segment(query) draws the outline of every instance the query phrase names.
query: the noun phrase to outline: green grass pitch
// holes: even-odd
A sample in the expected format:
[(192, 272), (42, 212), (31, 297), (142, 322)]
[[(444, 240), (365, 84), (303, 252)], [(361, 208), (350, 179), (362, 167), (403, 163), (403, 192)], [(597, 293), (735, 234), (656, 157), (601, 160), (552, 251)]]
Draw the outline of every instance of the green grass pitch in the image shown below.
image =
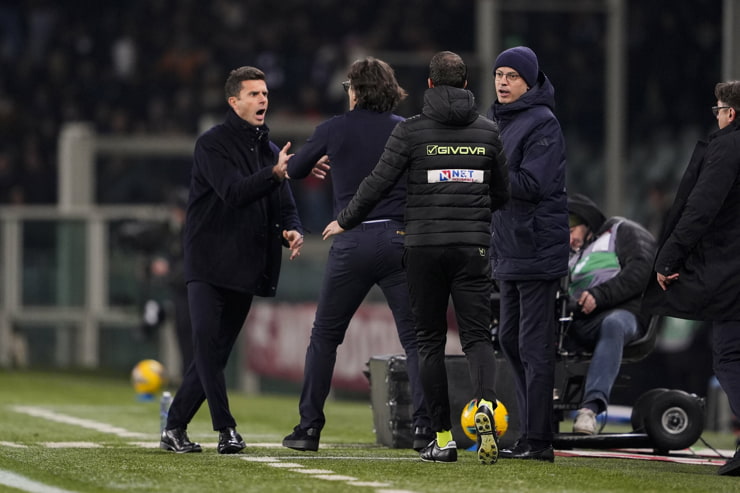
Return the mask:
[[(204, 445), (203, 454), (173, 454), (158, 449), (159, 402), (139, 402), (127, 378), (63, 372), (29, 372), (4, 370), (0, 372), (0, 491), (33, 491), (41, 493), (87, 492), (313, 492), (402, 493), (482, 491), (489, 492), (735, 492), (740, 491), (740, 478), (716, 476), (717, 466), (640, 460), (582, 457), (557, 457), (554, 464), (504, 460), (490, 466), (479, 465), (474, 452), (460, 451), (457, 464), (431, 464), (421, 462), (413, 450), (392, 449), (376, 444), (369, 401), (328, 401), (326, 410), (327, 421), (318, 453), (302, 453), (280, 447), (280, 442), (298, 421), (296, 395), (252, 395), (230, 392), (231, 406), (248, 447), (241, 455), (221, 456), (215, 452), (217, 434), (211, 430), (207, 406), (203, 407), (188, 430), (192, 439)], [(704, 438), (716, 448), (733, 448), (733, 436), (705, 433)]]

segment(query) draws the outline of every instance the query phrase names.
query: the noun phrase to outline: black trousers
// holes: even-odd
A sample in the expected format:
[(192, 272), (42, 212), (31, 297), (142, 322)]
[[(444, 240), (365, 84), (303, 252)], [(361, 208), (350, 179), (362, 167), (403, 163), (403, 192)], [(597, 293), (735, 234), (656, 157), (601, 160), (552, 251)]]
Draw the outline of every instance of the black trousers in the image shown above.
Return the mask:
[(178, 346), (180, 350), (181, 360), (181, 372), (183, 377), (193, 360), (193, 335), (186, 289), (181, 290), (177, 289), (173, 294), (174, 316), (176, 335)]
[(491, 316), (490, 297), (492, 286), (490, 280), (487, 248), (464, 246), (444, 247), (406, 247), (404, 258), (409, 286), (411, 305), (417, 324), (417, 339), (421, 380), (431, 420), (432, 429), (436, 432), (452, 429), (445, 358), (447, 327), (447, 310), (450, 296), (454, 306), (462, 349), (467, 359), (474, 394), (471, 398), (483, 398), (496, 404), (495, 385), (495, 358), (490, 329)]
[(236, 427), (236, 423), (230, 411), (226, 388), (224, 371), (229, 357), (249, 311), (253, 298), (251, 294), (216, 287), (204, 282), (189, 282), (188, 287), (188, 295), (193, 333), (193, 344), (194, 358), (184, 375), (182, 384), (175, 394), (168, 416), (167, 429), (186, 428), (204, 401), (207, 399), (214, 431), (228, 427)]
[(325, 270), (321, 292), (305, 360), (303, 385), (299, 406), (301, 428), (323, 428), (325, 424), (324, 406), (330, 390), (338, 347), (343, 341), (351, 319), (373, 286), (379, 285), (392, 312), (400, 341), (405, 353), (413, 406), (413, 426), (430, 426), (419, 377), (415, 325), (410, 306), (406, 274), (402, 266), (403, 248), (403, 235), (398, 233), (405, 226), (397, 220), (362, 224), (335, 237), (332, 244)]
[(740, 418), (740, 321), (713, 321), (712, 328), (713, 368), (720, 385), (727, 395), (731, 410), (736, 417)]
[(500, 318), (499, 337), (502, 350), (511, 366), (515, 381), (519, 419), (522, 434), (520, 439), (551, 442), (553, 437), (553, 393), (554, 385), (556, 328), (555, 311), (556, 295), (561, 281), (557, 280), (499, 281), (500, 297)]

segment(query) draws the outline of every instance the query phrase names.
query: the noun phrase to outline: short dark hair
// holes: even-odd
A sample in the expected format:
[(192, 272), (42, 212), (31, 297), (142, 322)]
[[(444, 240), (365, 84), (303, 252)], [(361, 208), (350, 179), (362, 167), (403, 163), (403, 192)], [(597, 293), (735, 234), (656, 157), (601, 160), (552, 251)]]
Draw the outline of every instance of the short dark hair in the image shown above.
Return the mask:
[(357, 99), (356, 107), (378, 112), (392, 111), (401, 101), (407, 97), (407, 93), (397, 82), (394, 71), (385, 61), (371, 57), (367, 57), (353, 62), (349, 69), (348, 77)]
[(448, 51), (443, 51), (435, 54), (430, 61), (429, 70), (429, 76), (434, 86), (438, 86), (445, 85), (460, 88), (464, 87), (467, 79), (467, 71), (465, 63), (460, 56), (455, 53)]
[(731, 81), (721, 82), (716, 84), (714, 93), (717, 100), (721, 101), (736, 110), (734, 111), (740, 111), (740, 80), (733, 80)]
[(248, 66), (243, 66), (231, 71), (225, 83), (225, 95), (227, 102), (230, 97), (238, 97), (241, 90), (241, 82), (247, 80), (266, 80), (264, 72), (254, 67)]

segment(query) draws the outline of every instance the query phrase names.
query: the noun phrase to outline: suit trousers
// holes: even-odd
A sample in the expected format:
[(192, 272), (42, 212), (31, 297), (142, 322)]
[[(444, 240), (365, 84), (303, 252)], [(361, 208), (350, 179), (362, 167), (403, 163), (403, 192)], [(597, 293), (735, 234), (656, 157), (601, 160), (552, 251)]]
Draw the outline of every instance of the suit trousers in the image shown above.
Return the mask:
[(496, 404), (495, 383), (495, 357), (490, 329), (491, 317), (490, 297), (492, 286), (490, 280), (487, 248), (470, 246), (432, 246), (428, 247), (406, 247), (404, 257), (409, 283), (411, 305), (417, 324), (417, 336), (421, 380), (429, 411), (433, 431), (438, 432), (452, 429), (445, 356), (447, 329), (447, 309), (451, 297), (455, 311), (461, 345), (467, 361), (474, 394), (471, 398), (483, 398)]
[(327, 261), (315, 318), (305, 358), (304, 379), (299, 405), (300, 423), (301, 428), (323, 428), (325, 424), (324, 405), (330, 391), (338, 347), (343, 341), (351, 319), (373, 286), (378, 285), (383, 293), (394, 318), (400, 342), (406, 356), (407, 368), (412, 397), (414, 426), (430, 426), (419, 379), (417, 347), (414, 321), (410, 306), (406, 274), (402, 266), (403, 246), (403, 223), (389, 220), (363, 223), (354, 228), (334, 237)]
[(713, 368), (716, 376), (722, 388), (727, 395), (731, 411), (736, 417), (740, 417), (740, 321), (713, 321), (712, 326), (712, 336)]
[(553, 397), (556, 348), (556, 295), (561, 281), (556, 280), (499, 281), (500, 299), (500, 316), (499, 337), (502, 350), (512, 369), (515, 381), (521, 435), (521, 439), (551, 443), (553, 438)]
[(193, 333), (193, 343), (194, 359), (184, 375), (182, 383), (175, 395), (168, 414), (167, 429), (186, 428), (204, 401), (207, 399), (214, 431), (228, 427), (236, 427), (236, 423), (230, 411), (226, 388), (224, 371), (234, 345), (244, 323), (252, 303), (253, 295), (217, 287), (204, 282), (192, 281), (188, 283), (188, 295)]

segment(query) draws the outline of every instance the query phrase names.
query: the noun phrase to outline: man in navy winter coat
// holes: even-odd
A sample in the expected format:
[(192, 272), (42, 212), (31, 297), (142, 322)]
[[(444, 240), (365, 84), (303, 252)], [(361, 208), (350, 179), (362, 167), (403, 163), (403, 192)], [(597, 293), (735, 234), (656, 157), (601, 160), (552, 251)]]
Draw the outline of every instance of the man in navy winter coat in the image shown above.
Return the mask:
[(568, 214), (565, 181), (565, 142), (559, 123), (553, 113), (555, 89), (540, 68), (535, 53), (527, 47), (519, 46), (504, 51), (498, 56), (494, 66), (494, 77), (497, 99), (490, 108), (489, 117), (498, 123), (509, 168), (511, 200), (494, 214), (492, 220), (491, 253), (492, 274), (500, 289), (500, 316), (499, 337), (503, 352), (512, 367), (515, 380), (521, 434), (512, 449), (502, 450), (501, 457), (554, 461), (552, 442), (553, 435), (552, 420), (555, 355), (555, 302), (560, 279), (567, 274), (569, 250)]

